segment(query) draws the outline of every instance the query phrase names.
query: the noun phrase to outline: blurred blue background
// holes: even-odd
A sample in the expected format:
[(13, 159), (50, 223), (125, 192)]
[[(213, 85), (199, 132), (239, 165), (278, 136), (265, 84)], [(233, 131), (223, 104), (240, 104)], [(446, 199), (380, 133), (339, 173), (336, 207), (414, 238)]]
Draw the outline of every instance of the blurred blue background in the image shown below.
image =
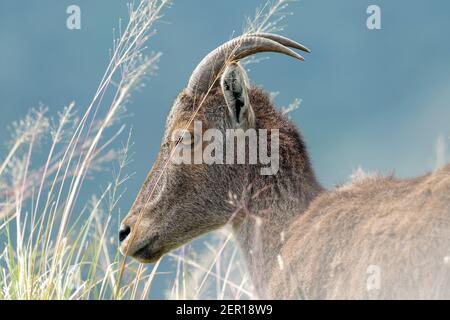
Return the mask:
[[(450, 2), (445, 0), (422, 1), (400, 0), (348, 0), (342, 1), (302, 0), (290, 5), (288, 10), (294, 13), (282, 23), (287, 25), (283, 34), (308, 46), (312, 51), (303, 64), (281, 55), (269, 54), (269, 59), (249, 66), (251, 80), (269, 91), (281, 91), (275, 102), (285, 106), (297, 97), (303, 100), (299, 109), (290, 115), (303, 133), (308, 145), (314, 167), (321, 182), (328, 187), (344, 181), (359, 166), (366, 170), (406, 177), (422, 174), (435, 168), (435, 145), (438, 137), (443, 136), (448, 146), (450, 129)], [(112, 41), (112, 28), (117, 27), (119, 18), (127, 18), (126, 1), (87, 0), (0, 1), (0, 141), (6, 141), (9, 136), (7, 125), (25, 115), (30, 107), (36, 107), (40, 101), (50, 107), (50, 112), (55, 113), (74, 99), (82, 111), (91, 99), (107, 65)], [(266, 0), (228, 1), (176, 0), (157, 25), (158, 33), (149, 44), (152, 50), (163, 52), (157, 76), (150, 78), (146, 88), (135, 94), (128, 109), (134, 116), (125, 120), (128, 125), (133, 127), (135, 147), (134, 161), (128, 169), (137, 173), (127, 186), (129, 191), (120, 203), (123, 213), (127, 211), (157, 154), (166, 116), (175, 97), (184, 86), (197, 63), (211, 50), (242, 30), (245, 16), (253, 16), (255, 9)], [(66, 25), (66, 8), (72, 4), (81, 6), (82, 30), (67, 30)], [(382, 30), (367, 30), (367, 7), (372, 4), (380, 5), (382, 15)], [(0, 159), (4, 159), (6, 148), (1, 148)], [(99, 192), (99, 186), (94, 184), (92, 192)]]

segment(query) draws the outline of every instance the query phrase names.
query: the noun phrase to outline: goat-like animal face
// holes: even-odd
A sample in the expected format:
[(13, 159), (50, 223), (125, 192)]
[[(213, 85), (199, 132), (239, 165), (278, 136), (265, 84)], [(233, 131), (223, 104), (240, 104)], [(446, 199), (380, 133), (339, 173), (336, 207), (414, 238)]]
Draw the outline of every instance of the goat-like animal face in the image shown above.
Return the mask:
[[(301, 59), (303, 58), (283, 45), (307, 51), (307, 49), (291, 40), (270, 34), (258, 34), (232, 40), (214, 51), (201, 62), (192, 75), (187, 88), (176, 99), (168, 117), (159, 155), (139, 193), (128, 215), (123, 221), (119, 235), (122, 253), (133, 257), (142, 262), (154, 262), (164, 254), (202, 234), (220, 227), (234, 219), (234, 209), (229, 202), (229, 193), (240, 194), (247, 182), (250, 164), (214, 164), (195, 161), (195, 154), (202, 154), (207, 145), (203, 142), (208, 139), (205, 134), (201, 140), (196, 136), (211, 128), (225, 137), (227, 129), (243, 129), (256, 128), (258, 119), (250, 102), (247, 75), (237, 61), (245, 56), (262, 51), (280, 52)], [(192, 164), (177, 164), (172, 161), (175, 154), (191, 154)], [(180, 138), (180, 131), (183, 137), (190, 136), (188, 139)], [(267, 118), (267, 111), (260, 115)], [(225, 140), (218, 143), (225, 144)]]
[[(176, 99), (168, 118), (158, 157), (143, 186), (130, 212), (123, 222), (121, 234), (121, 249), (124, 254), (128, 254), (143, 262), (152, 262), (160, 258), (165, 253), (181, 245), (202, 234), (222, 226), (232, 219), (233, 209), (229, 203), (229, 192), (238, 193), (242, 187), (246, 165), (193, 163), (189, 164), (177, 164), (172, 161), (175, 154), (190, 153), (194, 163), (195, 153), (203, 153), (207, 144), (198, 138), (194, 126), (200, 124), (202, 132), (211, 129), (217, 129), (225, 137), (227, 129), (254, 127), (255, 118), (248, 100), (246, 75), (244, 70), (237, 64), (231, 64), (222, 76), (220, 88), (217, 88), (206, 97), (197, 113), (192, 117), (204, 97), (194, 98), (184, 92)], [(186, 129), (188, 138), (184, 135), (181, 140), (177, 138)], [(135, 234), (132, 239), (132, 230)]]

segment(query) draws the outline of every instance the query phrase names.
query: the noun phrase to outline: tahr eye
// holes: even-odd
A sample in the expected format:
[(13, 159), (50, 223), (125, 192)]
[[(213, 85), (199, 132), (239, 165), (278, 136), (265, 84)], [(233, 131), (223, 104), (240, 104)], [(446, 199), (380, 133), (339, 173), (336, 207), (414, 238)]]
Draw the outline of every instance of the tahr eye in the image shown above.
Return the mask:
[(184, 147), (192, 147), (197, 145), (201, 139), (201, 137), (193, 135), (195, 134), (193, 133), (188, 130), (176, 130), (173, 135), (172, 140), (174, 144), (178, 144)]
[(192, 134), (188, 131), (184, 133), (183, 133), (181, 137), (180, 138), (180, 144), (184, 145), (185, 146), (192, 146), (194, 144), (195, 140)]

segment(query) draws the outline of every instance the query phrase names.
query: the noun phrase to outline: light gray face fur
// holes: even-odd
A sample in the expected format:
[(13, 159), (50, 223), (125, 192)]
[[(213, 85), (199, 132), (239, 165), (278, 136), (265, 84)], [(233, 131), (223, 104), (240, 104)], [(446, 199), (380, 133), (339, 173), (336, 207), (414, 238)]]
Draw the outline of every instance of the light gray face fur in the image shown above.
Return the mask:
[[(246, 165), (208, 165), (204, 164), (174, 165), (169, 158), (174, 148), (202, 148), (201, 144), (193, 146), (171, 141), (173, 130), (186, 128), (191, 131), (193, 122), (188, 123), (203, 97), (194, 97), (181, 93), (176, 100), (168, 117), (158, 158), (141, 189), (128, 215), (123, 221), (122, 226), (131, 228), (130, 236), (123, 240), (121, 246), (122, 252), (144, 262), (152, 262), (160, 258), (165, 253), (188, 242), (199, 235), (218, 228), (229, 222), (232, 217), (233, 209), (228, 203), (230, 190), (239, 195), (246, 182)], [(224, 133), (228, 128), (248, 128), (255, 125), (255, 115), (249, 100), (247, 75), (238, 63), (232, 63), (226, 69), (221, 78), (220, 90), (209, 94), (194, 119), (202, 121), (203, 129), (214, 128)]]

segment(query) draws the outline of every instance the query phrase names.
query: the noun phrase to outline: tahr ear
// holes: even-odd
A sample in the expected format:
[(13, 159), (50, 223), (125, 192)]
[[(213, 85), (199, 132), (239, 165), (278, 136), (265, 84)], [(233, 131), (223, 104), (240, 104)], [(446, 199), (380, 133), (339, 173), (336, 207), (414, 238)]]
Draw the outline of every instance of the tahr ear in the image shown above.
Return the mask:
[(229, 110), (229, 113), (234, 124), (238, 127), (246, 129), (255, 127), (255, 115), (250, 103), (248, 95), (248, 78), (244, 69), (240, 66), (238, 62), (235, 62), (228, 65), (224, 71), (221, 80), (221, 86), (224, 97)]

